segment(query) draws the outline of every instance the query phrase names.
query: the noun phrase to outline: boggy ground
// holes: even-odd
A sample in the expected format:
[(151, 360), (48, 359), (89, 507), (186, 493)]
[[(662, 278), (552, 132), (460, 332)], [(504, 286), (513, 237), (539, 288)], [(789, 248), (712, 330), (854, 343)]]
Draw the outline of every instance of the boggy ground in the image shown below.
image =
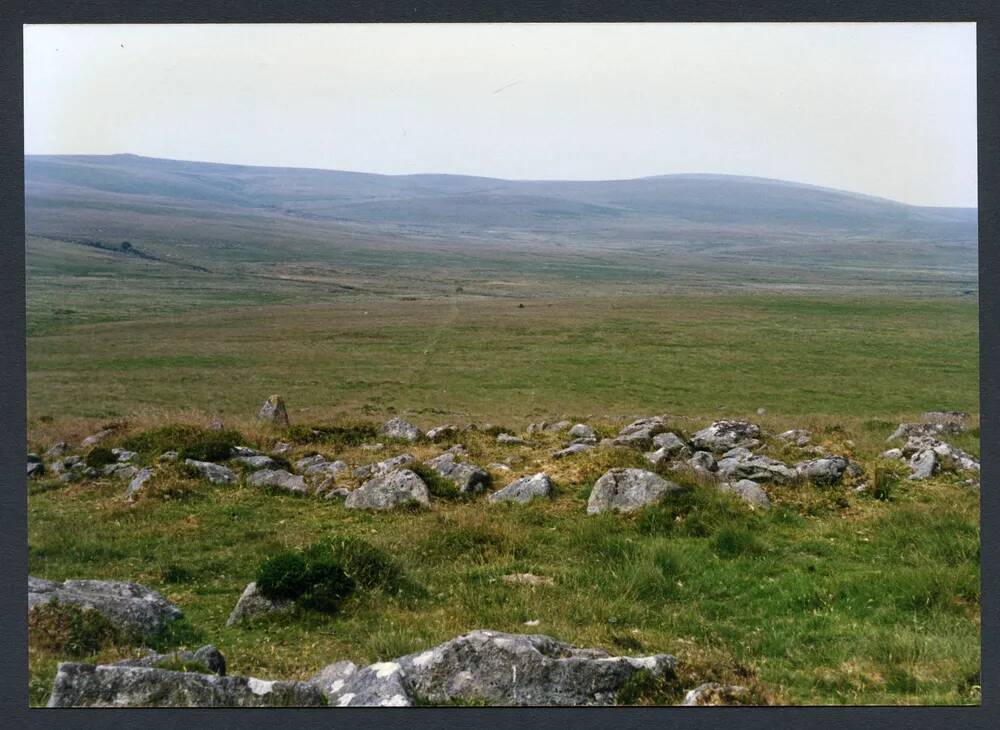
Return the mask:
[[(770, 511), (752, 510), (734, 497), (689, 479), (690, 490), (630, 515), (586, 515), (585, 506), (593, 482), (612, 466), (647, 466), (639, 450), (600, 449), (556, 461), (550, 454), (569, 439), (564, 434), (524, 434), (527, 421), (500, 421), (495, 424), (530, 440), (526, 446), (499, 445), (494, 436), (478, 430), (438, 444), (386, 443), (385, 439), (318, 439), (293, 407), (293, 432), (273, 432), (246, 418), (226, 417), (226, 426), (241, 431), (246, 444), (266, 451), (293, 436), (292, 461), (315, 451), (357, 466), (407, 451), (424, 461), (459, 441), (467, 447), (469, 461), (483, 466), (515, 457), (512, 472), (491, 471), (495, 487), (543, 469), (555, 480), (555, 497), (525, 505), (489, 505), (483, 495), (469, 500), (433, 498), (430, 510), (349, 511), (338, 501), (288, 495), (248, 486), (244, 477), (234, 485), (220, 486), (164, 468), (133, 504), (124, 499), (125, 483), (112, 477), (63, 483), (47, 477), (29, 483), (29, 558), (31, 575), (55, 580), (83, 577), (136, 581), (164, 593), (186, 616), (160, 644), (193, 647), (211, 641), (227, 656), (231, 673), (271, 678), (306, 678), (333, 660), (350, 659), (361, 665), (422, 650), (476, 628), (544, 634), (581, 646), (605, 647), (614, 654), (675, 653), (688, 687), (711, 679), (754, 687), (755, 696), (776, 704), (924, 704), (979, 702), (979, 492), (947, 472), (927, 481), (905, 480), (905, 470), (877, 458), (900, 417), (790, 416), (770, 413), (749, 417), (773, 434), (794, 427), (810, 428), (814, 444), (852, 457), (867, 473), (843, 486), (764, 485), (773, 506)], [(301, 609), (292, 615), (226, 628), (225, 619), (261, 561), (279, 551), (341, 534), (363, 538), (393, 556), (416, 589), (394, 594), (360, 591), (332, 616)], [(77, 443), (104, 423), (91, 419), (33, 421), (28, 447), (40, 451), (61, 439)], [(214, 413), (140, 413), (119, 422), (105, 446), (177, 420), (207, 426)], [(30, 651), (32, 703), (44, 704), (58, 661), (69, 658), (32, 636)], [(793, 463), (807, 453), (769, 437), (759, 452)], [(138, 648), (105, 644), (81, 660), (106, 661), (142, 652)], [(714, 413), (672, 419), (670, 429), (688, 435), (717, 417)], [(502, 576), (520, 572), (553, 578), (553, 584), (527, 587), (504, 582)], [(568, 417), (587, 421), (603, 436), (614, 434), (627, 419)], [(978, 427), (946, 440), (979, 456)], [(424, 429), (442, 423), (434, 417), (403, 413)], [(384, 441), (382, 451), (363, 451), (357, 440)], [(139, 463), (155, 461), (155, 454), (139, 453)], [(858, 493), (852, 487), (866, 481), (870, 488)], [(358, 428), (358, 414), (343, 426)]]

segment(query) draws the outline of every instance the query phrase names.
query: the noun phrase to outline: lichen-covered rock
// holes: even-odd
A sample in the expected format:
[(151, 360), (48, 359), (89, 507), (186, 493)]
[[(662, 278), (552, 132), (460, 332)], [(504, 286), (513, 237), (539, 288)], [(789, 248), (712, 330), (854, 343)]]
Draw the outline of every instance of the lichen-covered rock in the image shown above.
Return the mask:
[(525, 504), (538, 497), (550, 497), (553, 486), (551, 480), (545, 473), (537, 473), (532, 475), (519, 478), (497, 491), (489, 495), (488, 502), (493, 503), (511, 501)]
[(793, 444), (799, 447), (803, 447), (809, 444), (812, 437), (811, 433), (809, 431), (802, 429), (791, 429), (778, 435), (778, 438), (785, 441)]
[(414, 442), (423, 438), (423, 433), (414, 425), (397, 416), (384, 423), (379, 432), (386, 437), (410, 442)]
[(104, 429), (83, 439), (81, 443), (81, 447), (90, 447), (98, 444), (106, 439), (114, 433), (114, 429)]
[(46, 459), (56, 459), (68, 453), (71, 449), (70, 445), (64, 441), (60, 441), (53, 445), (50, 449), (46, 451), (44, 455)]
[(490, 486), (491, 478), (488, 472), (477, 466), (471, 464), (455, 461), (456, 454), (452, 452), (446, 452), (426, 462), (426, 464), (444, 478), (454, 483), (462, 494), (476, 494), (482, 492)]
[(593, 449), (593, 445), (585, 443), (573, 443), (568, 446), (553, 453), (552, 456), (556, 459), (560, 459), (575, 455), (580, 453), (584, 453)]
[(827, 486), (839, 483), (842, 479), (850, 463), (847, 458), (840, 456), (834, 456), (801, 462), (795, 466), (796, 471), (802, 476), (814, 484)]
[(452, 703), (458, 701), (478, 701), (493, 705), (522, 706), (549, 706), (610, 705), (615, 703), (619, 692), (629, 679), (642, 669), (656, 677), (673, 676), (677, 664), (673, 656), (662, 654), (643, 657), (615, 657), (599, 649), (582, 649), (543, 635), (511, 634), (486, 630), (477, 630), (451, 640), (432, 649), (396, 659), (409, 695), (430, 703)]
[(682, 702), (682, 706), (711, 706), (740, 705), (750, 696), (747, 688), (741, 686), (727, 685), (712, 682), (703, 684), (687, 692)]
[(265, 597), (254, 581), (246, 586), (237, 603), (227, 619), (226, 626), (233, 626), (245, 621), (263, 616), (289, 612), (294, 606), (294, 602), (289, 600), (277, 600)]
[(886, 440), (891, 441), (902, 438), (919, 437), (934, 437), (945, 434), (960, 434), (964, 429), (961, 422), (949, 421), (944, 422), (912, 423), (901, 423), (898, 427)]
[(371, 464), (361, 466), (355, 469), (353, 473), (354, 477), (358, 479), (366, 479), (384, 475), (401, 468), (416, 461), (415, 457), (410, 454), (403, 454)]
[(595, 482), (588, 501), (587, 514), (593, 514), (613, 510), (619, 512), (631, 512), (658, 501), (668, 493), (683, 489), (679, 485), (664, 479), (655, 473), (640, 469), (630, 468), (611, 469)]
[(921, 480), (929, 478), (939, 471), (940, 467), (937, 456), (933, 450), (929, 449), (913, 454), (910, 459), (909, 464), (912, 471), (910, 479), (917, 480)]
[(132, 479), (129, 484), (125, 494), (125, 498), (132, 502), (138, 495), (155, 473), (153, 469), (147, 467), (139, 471)]
[(766, 493), (756, 482), (749, 480), (740, 480), (736, 482), (728, 482), (720, 483), (718, 486), (721, 491), (733, 493), (752, 506), (756, 508), (769, 509), (771, 505), (768, 497)]
[(242, 455), (236, 457), (232, 460), (253, 470), (259, 470), (263, 469), (272, 470), (280, 467), (279, 463), (269, 456), (261, 454), (256, 454), (252, 455)]
[(444, 425), (430, 429), (426, 434), (427, 439), (431, 441), (439, 441), (457, 435), (459, 431), (458, 427), (454, 425)]
[(339, 693), (348, 679), (358, 671), (358, 667), (353, 662), (347, 661), (338, 661), (325, 667), (310, 678), (309, 682), (320, 687), (329, 700), (333, 694)]
[(199, 461), (191, 459), (185, 459), (185, 464), (195, 469), (205, 478), (210, 482), (214, 484), (233, 484), (236, 480), (236, 475), (232, 470), (224, 466), (210, 462)]
[(265, 469), (253, 473), (249, 478), (249, 482), (252, 486), (259, 487), (271, 487), (280, 489), (299, 494), (306, 494), (306, 486), (303, 477), (299, 475), (294, 475), (282, 469), (271, 470)]
[(710, 474), (718, 470), (717, 463), (713, 455), (707, 451), (696, 451), (686, 463), (689, 467), (697, 473)]
[(350, 509), (388, 510), (405, 504), (414, 503), (424, 506), (430, 506), (430, 496), (426, 485), (418, 475), (407, 469), (400, 469), (372, 479), (350, 493), (345, 501), (345, 506)]
[(761, 455), (755, 455), (744, 449), (739, 447), (733, 453), (725, 455), (717, 464), (717, 469), (720, 477), (728, 481), (735, 481), (745, 479), (756, 481), (774, 482), (781, 484), (791, 482), (798, 476), (795, 469), (777, 460)]
[(577, 438), (575, 439), (584, 438), (591, 439), (596, 437), (593, 428), (586, 424), (582, 423), (577, 423), (570, 428), (568, 435), (572, 438)]
[(524, 445), (527, 443), (525, 440), (508, 433), (500, 433), (496, 439), (498, 443), (506, 445)]
[(658, 416), (636, 420), (622, 428), (619, 433), (612, 441), (612, 445), (645, 448), (651, 446), (654, 436), (665, 430), (667, 426), (666, 420)]
[[(339, 689), (329, 691), (327, 695), (332, 706), (341, 707), (407, 707), (412, 705), (413, 701), (407, 689), (402, 668), (398, 662), (378, 662), (350, 674)], [(336, 680), (331, 683), (331, 687), (336, 684)]]
[(697, 432), (693, 436), (691, 441), (694, 448), (718, 453), (722, 453), (739, 446), (751, 448), (759, 443), (760, 429), (757, 425), (745, 421), (721, 420), (713, 423), (708, 427)]
[(121, 630), (141, 638), (156, 636), (170, 622), (181, 617), (182, 613), (179, 608), (167, 600), (159, 593), (140, 584), (116, 581), (92, 580), (70, 580), (60, 583), (28, 576), (28, 609), (32, 610), (56, 600), (61, 604), (69, 604), (92, 609), (98, 612)]
[[(116, 666), (156, 667), (166, 669), (176, 668), (177, 665), (201, 665), (205, 672), (225, 676), (227, 667), (225, 658), (215, 645), (204, 645), (195, 651), (179, 650), (163, 654), (150, 651), (146, 656), (118, 661), (112, 664)], [(189, 667), (186, 667), (184, 671), (195, 671)]]
[(673, 458), (685, 458), (691, 456), (691, 451), (686, 442), (681, 438), (672, 432), (663, 432), (653, 437), (652, 442), (654, 450), (664, 450)]
[(258, 419), (270, 425), (282, 428), (286, 428), (290, 425), (286, 407), (283, 400), (280, 396), (275, 394), (268, 397), (262, 406), (258, 414)]
[(323, 706), (327, 704), (321, 688), (307, 682), (261, 680), (251, 677), (233, 677), (193, 672), (181, 672), (149, 667), (63, 663), (59, 665), (48, 707), (272, 707)]

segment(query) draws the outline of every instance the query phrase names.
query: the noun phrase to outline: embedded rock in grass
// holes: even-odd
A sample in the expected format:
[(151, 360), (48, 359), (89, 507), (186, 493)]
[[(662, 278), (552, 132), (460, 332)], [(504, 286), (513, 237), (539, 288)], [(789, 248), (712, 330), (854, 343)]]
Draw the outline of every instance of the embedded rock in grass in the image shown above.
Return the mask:
[(675, 657), (664, 654), (642, 657), (613, 657), (602, 650), (578, 648), (544, 635), (512, 634), (486, 630), (475, 630), (429, 650), (408, 655), (396, 660), (409, 695), (430, 703), (483, 702), (492, 705), (521, 706), (548, 706), (613, 705), (622, 687), (638, 672), (644, 670), (656, 678), (673, 676), (676, 668)]
[(350, 494), (352, 490), (342, 487), (327, 491), (324, 495), (324, 498), (329, 500), (336, 499), (346, 499)]
[(294, 602), (290, 600), (277, 600), (266, 597), (260, 590), (254, 581), (247, 585), (234, 608), (226, 621), (226, 626), (233, 626), (248, 620), (267, 615), (271, 615), (290, 611), (294, 606)]
[(902, 438), (919, 437), (933, 437), (945, 434), (960, 434), (964, 429), (961, 422), (949, 421), (944, 422), (914, 423), (901, 423), (898, 427), (886, 440), (891, 441)]
[(241, 457), (251, 457), (260, 455), (260, 452), (250, 447), (241, 445), (237, 445), (232, 447), (231, 451), (234, 458)]
[(520, 478), (512, 482), (503, 488), (489, 495), (488, 500), (491, 504), (506, 501), (512, 501), (524, 504), (537, 497), (547, 497), (551, 495), (553, 485), (549, 477), (544, 473), (536, 473), (536, 474)]
[(236, 457), (232, 460), (253, 470), (268, 469), (273, 469), (280, 466), (279, 462), (266, 455), (245, 455)]
[(87, 437), (81, 442), (81, 446), (84, 447), (94, 446), (108, 438), (115, 431), (112, 429), (105, 429)]
[(358, 672), (358, 667), (351, 661), (338, 661), (323, 668), (308, 680), (311, 684), (318, 685), (330, 701), (332, 695), (340, 692), (347, 680)]
[(267, 707), (326, 706), (326, 700), (319, 687), (306, 682), (261, 680), (251, 677), (232, 677), (146, 667), (60, 663), (47, 707)]
[(205, 672), (225, 676), (226, 672), (226, 660), (218, 648), (213, 645), (204, 645), (195, 651), (179, 650), (163, 654), (150, 651), (146, 656), (114, 662), (112, 666), (154, 667), (164, 669), (174, 669), (180, 665), (185, 665), (185, 671), (196, 671), (188, 665), (199, 665), (204, 668)]
[(350, 493), (345, 500), (345, 507), (353, 509), (387, 510), (410, 503), (416, 503), (425, 506), (430, 506), (430, 496), (426, 485), (417, 474), (407, 469), (399, 469), (370, 480)]
[(294, 475), (282, 469), (277, 470), (261, 470), (253, 473), (249, 478), (249, 482), (252, 486), (259, 487), (264, 486), (278, 488), (298, 494), (306, 494), (306, 486), (303, 477), (298, 475)]
[(587, 507), (587, 514), (595, 514), (611, 510), (619, 512), (630, 512), (658, 501), (669, 492), (682, 490), (680, 486), (664, 479), (655, 473), (640, 469), (630, 468), (611, 469), (597, 480), (591, 492)]
[(290, 425), (286, 407), (282, 398), (278, 395), (271, 395), (263, 404), (258, 414), (258, 419), (268, 424), (282, 428), (286, 428)]
[(304, 472), (307, 476), (324, 475), (329, 478), (336, 479), (341, 475), (350, 471), (349, 465), (345, 462), (341, 460), (336, 460), (331, 462), (325, 461), (314, 463), (306, 468)]
[(384, 475), (416, 461), (415, 457), (410, 454), (402, 454), (397, 456), (378, 462), (356, 468), (353, 473), (354, 477), (358, 479), (365, 479)]
[(929, 478), (939, 471), (940, 467), (936, 454), (932, 449), (928, 449), (915, 454), (910, 458), (909, 465), (912, 471), (910, 478), (914, 480), (921, 480)]
[(433, 441), (443, 440), (444, 439), (458, 434), (459, 430), (457, 426), (453, 425), (444, 425), (430, 429), (426, 434), (427, 439)]
[(119, 463), (126, 463), (132, 461), (137, 456), (136, 452), (125, 450), (127, 449), (114, 448), (110, 451), (116, 458)]
[(959, 411), (931, 411), (923, 414), (925, 421), (932, 423), (950, 424), (955, 423), (961, 425), (968, 416), (968, 413)]
[(525, 440), (508, 433), (500, 433), (496, 439), (498, 443), (506, 445), (524, 445), (527, 443)]
[(236, 475), (231, 469), (211, 462), (206, 462), (189, 459), (185, 459), (185, 464), (194, 468), (205, 478), (210, 482), (214, 484), (230, 484), (236, 481)]
[(691, 456), (691, 451), (685, 441), (675, 434), (671, 432), (664, 432), (653, 437), (652, 444), (656, 451), (663, 451), (672, 458), (685, 458)]
[(591, 439), (596, 437), (593, 428), (586, 424), (582, 423), (577, 423), (570, 428), (569, 433), (570, 437), (578, 439), (582, 438)]
[(687, 692), (681, 704), (683, 706), (713, 706), (738, 705), (748, 698), (749, 692), (744, 686), (726, 685), (712, 682), (703, 684)]
[(739, 446), (748, 446), (757, 445), (760, 434), (760, 428), (756, 425), (745, 421), (721, 420), (713, 423), (708, 427), (697, 432), (693, 436), (691, 441), (694, 448), (707, 450), (717, 453), (722, 453)]
[(292, 446), (290, 443), (284, 442), (280, 442), (272, 449), (272, 454), (281, 456), (287, 453), (291, 450)]
[(71, 450), (70, 446), (67, 442), (61, 441), (53, 445), (44, 455), (48, 459), (53, 459), (61, 457)]
[(179, 452), (171, 450), (163, 453), (158, 457), (158, 461), (166, 463), (179, 461)]
[(154, 475), (154, 469), (146, 467), (137, 473), (130, 482), (126, 491), (125, 496), (128, 501), (133, 501), (149, 480)]
[(114, 476), (121, 479), (131, 479), (136, 476), (139, 472), (138, 468), (129, 464), (117, 463), (112, 463), (104, 466), (100, 472), (105, 476)]
[(814, 484), (821, 485), (833, 485), (840, 482), (850, 463), (847, 458), (840, 456), (834, 456), (798, 463), (795, 467), (796, 471), (802, 476)]
[(940, 440), (924, 436), (925, 437), (910, 437), (902, 448), (901, 453), (903, 457), (913, 457), (925, 451), (933, 451), (937, 458), (941, 470), (949, 471), (962, 470), (980, 471), (980, 462), (965, 451)]
[(40, 461), (33, 461), (29, 459), (26, 465), (26, 476), (30, 479), (39, 478), (45, 474), (45, 465)]
[(545, 425), (543, 430), (547, 432), (561, 432), (570, 429), (573, 425), (571, 421), (567, 420), (562, 420), (551, 424)]
[(778, 438), (782, 440), (793, 444), (801, 448), (807, 445), (813, 437), (809, 431), (802, 429), (793, 429), (784, 432), (778, 435)]
[[(397, 662), (378, 662), (350, 674), (343, 680), (343, 684), (336, 690), (330, 689), (326, 694), (331, 706), (342, 707), (412, 707), (413, 700), (406, 686), (403, 670)], [(338, 680), (334, 680), (330, 685), (331, 689)]]
[(730, 481), (746, 479), (757, 481), (768, 481), (781, 484), (790, 482), (796, 478), (797, 474), (796, 470), (781, 462), (765, 456), (752, 454), (745, 449), (739, 448), (717, 462), (719, 476)]
[(653, 437), (665, 430), (667, 426), (666, 421), (661, 417), (644, 418), (634, 421), (621, 429), (619, 433), (611, 442), (614, 446), (631, 446), (639, 448), (648, 448), (652, 443)]
[(444, 478), (454, 483), (462, 494), (477, 494), (489, 487), (491, 480), (489, 473), (480, 467), (470, 464), (455, 461), (455, 453), (446, 452), (426, 462), (427, 465)]
[(591, 450), (595, 447), (591, 444), (581, 443), (573, 443), (566, 447), (553, 453), (552, 455), (554, 459), (559, 459), (574, 455), (579, 453), (583, 453)]
[(756, 482), (749, 480), (742, 480), (735, 482), (725, 482), (718, 485), (721, 491), (733, 493), (752, 506), (764, 509), (769, 509), (771, 505), (768, 496), (764, 491)]
[(521, 573), (519, 574), (508, 574), (501, 577), (504, 582), (535, 587), (545, 585), (552, 585), (554, 582), (551, 577), (539, 576), (529, 573)]
[(394, 417), (385, 423), (380, 429), (380, 433), (389, 438), (404, 440), (410, 442), (414, 442), (419, 440), (423, 437), (423, 433), (414, 425), (398, 417)]
[(543, 432), (549, 424), (543, 421), (542, 422), (530, 423), (525, 432), (530, 435), (537, 433)]
[(55, 600), (62, 604), (71, 604), (96, 610), (119, 629), (142, 638), (148, 638), (156, 635), (171, 621), (181, 617), (181, 611), (160, 594), (140, 584), (116, 581), (90, 580), (70, 580), (60, 583), (28, 576), (28, 610), (43, 606)]
[(300, 471), (304, 471), (315, 465), (321, 465), (327, 463), (327, 459), (324, 455), (317, 454), (301, 459), (295, 462), (295, 468)]
[(713, 455), (707, 451), (696, 451), (686, 463), (691, 469), (697, 473), (710, 475), (717, 470), (717, 463)]

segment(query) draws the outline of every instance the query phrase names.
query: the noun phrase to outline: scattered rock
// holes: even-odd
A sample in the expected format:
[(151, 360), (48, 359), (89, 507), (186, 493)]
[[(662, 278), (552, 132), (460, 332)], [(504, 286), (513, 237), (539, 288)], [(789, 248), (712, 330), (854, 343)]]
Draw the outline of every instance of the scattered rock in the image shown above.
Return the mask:
[(426, 462), (427, 465), (444, 478), (454, 483), (462, 494), (475, 494), (483, 491), (490, 486), (491, 478), (488, 472), (475, 465), (455, 461), (456, 454), (450, 452), (446, 452)]
[(934, 411), (923, 414), (924, 420), (931, 423), (952, 424), (957, 424), (962, 425), (965, 419), (968, 418), (968, 413), (957, 411)]
[(710, 474), (716, 472), (718, 467), (717, 463), (713, 455), (707, 451), (696, 451), (686, 463), (697, 473), (703, 473)]
[(127, 464), (115, 463), (105, 465), (100, 472), (105, 476), (115, 476), (122, 479), (130, 479), (137, 475), (139, 471), (137, 467)]
[(501, 577), (504, 582), (535, 587), (545, 585), (551, 585), (555, 583), (551, 577), (539, 576), (529, 573), (521, 573), (519, 574), (508, 574)]
[(898, 459), (902, 458), (902, 450), (899, 448), (895, 448), (882, 452), (880, 455), (881, 458), (888, 459)]
[(426, 651), (396, 659), (408, 694), (433, 703), (452, 703), (458, 701), (484, 701), (489, 704), (511, 706), (612, 705), (626, 682), (638, 671), (646, 670), (655, 678), (675, 675), (676, 661), (673, 656), (663, 654), (644, 657), (615, 657), (599, 649), (582, 649), (543, 635), (511, 634), (478, 629)]
[(192, 672), (180, 672), (148, 667), (60, 663), (47, 707), (269, 707), (324, 706), (327, 700), (317, 686), (305, 682), (260, 680), (252, 677), (232, 677)]
[(114, 433), (114, 429), (105, 429), (85, 438), (81, 443), (81, 447), (88, 447), (96, 445), (103, 441)]
[(273, 470), (265, 469), (253, 473), (249, 478), (249, 482), (252, 486), (259, 487), (269, 487), (278, 488), (298, 494), (306, 494), (306, 486), (303, 477), (298, 475), (294, 475), (282, 469)]
[(39, 478), (45, 474), (45, 465), (39, 461), (32, 461), (28, 460), (26, 466), (26, 472), (27, 478), (32, 479)]
[(96, 610), (120, 629), (142, 638), (154, 637), (171, 621), (181, 617), (181, 611), (160, 594), (140, 584), (116, 581), (90, 580), (70, 580), (60, 583), (28, 576), (28, 606), (30, 610), (56, 600), (62, 604), (71, 604)]
[(273, 455), (281, 456), (287, 453), (291, 450), (292, 446), (290, 443), (284, 442), (277, 443), (272, 451)]
[(796, 471), (802, 476), (814, 484), (827, 486), (839, 483), (850, 463), (847, 458), (840, 456), (835, 456), (797, 463), (795, 467)]
[(351, 493), (349, 489), (343, 487), (338, 488), (326, 492), (324, 496), (325, 499), (346, 499)]
[(552, 455), (554, 459), (559, 459), (574, 455), (579, 453), (583, 453), (592, 450), (595, 446), (585, 443), (573, 443), (566, 447), (553, 453)]
[(256, 449), (242, 445), (238, 445), (231, 448), (231, 454), (233, 458), (240, 457), (249, 457), (256, 456), (260, 454)]
[(685, 458), (691, 456), (691, 451), (686, 442), (674, 433), (670, 432), (664, 432), (653, 437), (652, 443), (657, 451), (663, 450), (673, 458)]
[(163, 453), (158, 457), (158, 461), (166, 463), (171, 462), (175, 462), (179, 460), (179, 453), (176, 451), (168, 451)]
[(239, 456), (232, 460), (254, 470), (279, 468), (280, 464), (269, 456), (263, 455), (251, 455), (249, 456)]
[(512, 471), (511, 467), (505, 464), (499, 463), (492, 463), (487, 465), (487, 468), (491, 470), (504, 472), (508, 472)]
[(145, 486), (154, 473), (154, 469), (146, 467), (139, 471), (132, 479), (129, 484), (125, 494), (125, 498), (130, 501), (134, 500), (138, 494)]
[(569, 436), (573, 438), (584, 438), (591, 439), (596, 438), (595, 432), (589, 425), (582, 423), (577, 423), (570, 428), (569, 432)]
[(740, 705), (748, 698), (749, 692), (746, 687), (731, 685), (724, 685), (713, 682), (703, 684), (687, 692), (682, 702), (682, 706), (711, 706)]
[(730, 481), (747, 479), (754, 481), (774, 482), (779, 484), (791, 482), (798, 476), (796, 470), (781, 462), (766, 456), (752, 454), (744, 448), (737, 446), (737, 450), (727, 453), (717, 464), (718, 473), (724, 479)]
[(611, 469), (601, 477), (595, 483), (589, 498), (587, 508), (587, 514), (595, 514), (610, 510), (621, 512), (630, 512), (658, 501), (669, 492), (682, 490), (680, 486), (664, 479), (655, 473), (640, 469), (630, 468)]
[(64, 441), (60, 441), (53, 445), (44, 455), (48, 459), (56, 459), (68, 453), (71, 449), (70, 445)]
[(210, 482), (214, 484), (230, 484), (236, 481), (236, 475), (231, 469), (211, 462), (206, 462), (189, 459), (185, 459), (185, 464), (194, 468), (205, 478)]
[(750, 448), (759, 444), (760, 429), (757, 425), (743, 421), (721, 420), (713, 423), (708, 427), (695, 433), (692, 438), (692, 444), (695, 449), (701, 449), (719, 453), (725, 452), (741, 445)]
[(525, 440), (508, 433), (500, 433), (496, 439), (498, 443), (506, 445), (527, 445)]
[(252, 582), (247, 585), (227, 620), (226, 625), (233, 626), (245, 621), (267, 615), (271, 615), (290, 611), (294, 606), (294, 602), (290, 600), (275, 600), (264, 596), (257, 586), (256, 582)]
[(667, 425), (664, 418), (657, 416), (648, 418), (642, 418), (635, 421), (622, 428), (617, 436), (611, 443), (616, 446), (626, 446), (646, 449), (651, 446), (653, 437), (666, 429)]
[(459, 431), (458, 427), (454, 425), (444, 425), (430, 429), (426, 434), (427, 439), (434, 441), (444, 440), (445, 439), (457, 435)]
[(960, 434), (964, 429), (961, 422), (949, 421), (944, 422), (914, 423), (901, 423), (896, 430), (886, 440), (891, 441), (901, 438), (920, 437), (935, 437), (944, 434)]
[(380, 429), (380, 433), (389, 438), (398, 439), (410, 442), (414, 442), (419, 440), (423, 437), (423, 433), (414, 425), (398, 417), (394, 417), (385, 423)]
[(784, 432), (778, 435), (778, 438), (787, 442), (791, 443), (800, 448), (808, 445), (813, 435), (809, 431), (802, 429), (793, 429)]
[(268, 424), (282, 428), (287, 428), (289, 425), (289, 420), (285, 404), (282, 398), (278, 395), (271, 395), (263, 404), (258, 414), (258, 419)]
[(360, 479), (366, 479), (383, 475), (398, 469), (417, 460), (410, 454), (402, 454), (397, 456), (378, 462), (356, 468), (353, 473), (355, 478)]
[(345, 501), (346, 508), (357, 509), (389, 510), (405, 504), (414, 502), (424, 506), (430, 506), (430, 496), (426, 485), (417, 474), (407, 469), (400, 469), (371, 479), (348, 495)]
[(375, 443), (366, 443), (361, 445), (360, 449), (367, 451), (379, 451), (385, 448), (384, 444), (380, 442)]
[(570, 429), (573, 425), (571, 421), (567, 420), (562, 420), (555, 423), (546, 425), (543, 431), (550, 432), (561, 432)]
[(764, 509), (769, 509), (771, 505), (768, 496), (764, 491), (756, 482), (744, 479), (736, 482), (725, 482), (719, 484), (719, 490), (733, 493), (752, 506)]
[(170, 668), (166, 665), (191, 664), (200, 664), (205, 668), (205, 672), (225, 676), (227, 667), (225, 658), (215, 645), (205, 645), (194, 651), (180, 650), (162, 654), (150, 651), (146, 656), (114, 662), (113, 666), (156, 667), (163, 668)]
[(488, 500), (491, 504), (506, 501), (512, 501), (524, 504), (537, 497), (550, 497), (553, 487), (552, 481), (546, 474), (542, 472), (520, 478), (512, 482), (503, 488), (489, 495)]
[(111, 453), (116, 457), (118, 462), (123, 463), (131, 462), (138, 454), (135, 452), (119, 448), (112, 448)]
[[(352, 673), (343, 680), (343, 685), (337, 690), (330, 690), (327, 695), (331, 705), (338, 707), (407, 707), (413, 704), (405, 683), (403, 670), (397, 662), (379, 662)], [(336, 684), (336, 679), (330, 686)]]

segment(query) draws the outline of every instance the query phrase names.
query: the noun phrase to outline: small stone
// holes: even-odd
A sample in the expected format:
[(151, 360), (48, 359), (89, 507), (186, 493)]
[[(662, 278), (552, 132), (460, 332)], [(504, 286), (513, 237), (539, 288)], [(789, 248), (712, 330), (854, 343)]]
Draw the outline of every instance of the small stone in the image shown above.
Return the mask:
[(226, 622), (226, 626), (233, 626), (248, 620), (262, 616), (286, 612), (292, 610), (294, 602), (290, 600), (276, 600), (265, 597), (257, 586), (256, 582), (252, 582), (247, 585)]
[(194, 468), (205, 478), (210, 482), (214, 484), (233, 484), (236, 480), (236, 476), (234, 472), (228, 468), (217, 464), (189, 459), (185, 459), (185, 464)]
[(712, 682), (703, 684), (687, 692), (682, 702), (682, 706), (710, 706), (739, 705), (750, 695), (746, 687), (731, 685), (724, 685)]
[(154, 470), (147, 467), (138, 472), (129, 483), (125, 496), (128, 501), (133, 501), (149, 480), (154, 475)]
[(271, 395), (263, 404), (258, 414), (258, 419), (268, 424), (282, 428), (286, 428), (290, 425), (286, 407), (282, 398), (278, 395)]
[(525, 440), (508, 433), (500, 433), (496, 439), (498, 443), (506, 445), (527, 445)]
[(769, 509), (771, 505), (768, 497), (766, 493), (757, 483), (750, 480), (741, 480), (734, 483), (728, 482), (719, 484), (719, 490), (734, 493), (753, 507), (764, 509)]
[(570, 428), (569, 432), (569, 436), (575, 438), (595, 438), (595, 432), (589, 425), (582, 423), (577, 423)]
[(526, 585), (534, 587), (554, 584), (552, 577), (539, 576), (529, 573), (521, 573), (519, 574), (510, 574), (502, 576), (503, 581), (509, 583), (522, 585)]
[(252, 486), (259, 487), (269, 487), (278, 488), (298, 494), (306, 494), (306, 486), (303, 477), (298, 475), (294, 475), (282, 469), (272, 470), (266, 469), (255, 472), (249, 477), (249, 482)]
[(549, 477), (544, 473), (537, 473), (530, 476), (523, 477), (512, 482), (503, 488), (489, 495), (488, 500), (491, 504), (506, 501), (512, 501), (524, 504), (538, 497), (547, 497), (551, 495), (553, 486)]
[(380, 433), (389, 438), (402, 440), (410, 442), (414, 442), (419, 440), (423, 437), (423, 433), (414, 425), (398, 417), (394, 417), (385, 423), (380, 429)]

